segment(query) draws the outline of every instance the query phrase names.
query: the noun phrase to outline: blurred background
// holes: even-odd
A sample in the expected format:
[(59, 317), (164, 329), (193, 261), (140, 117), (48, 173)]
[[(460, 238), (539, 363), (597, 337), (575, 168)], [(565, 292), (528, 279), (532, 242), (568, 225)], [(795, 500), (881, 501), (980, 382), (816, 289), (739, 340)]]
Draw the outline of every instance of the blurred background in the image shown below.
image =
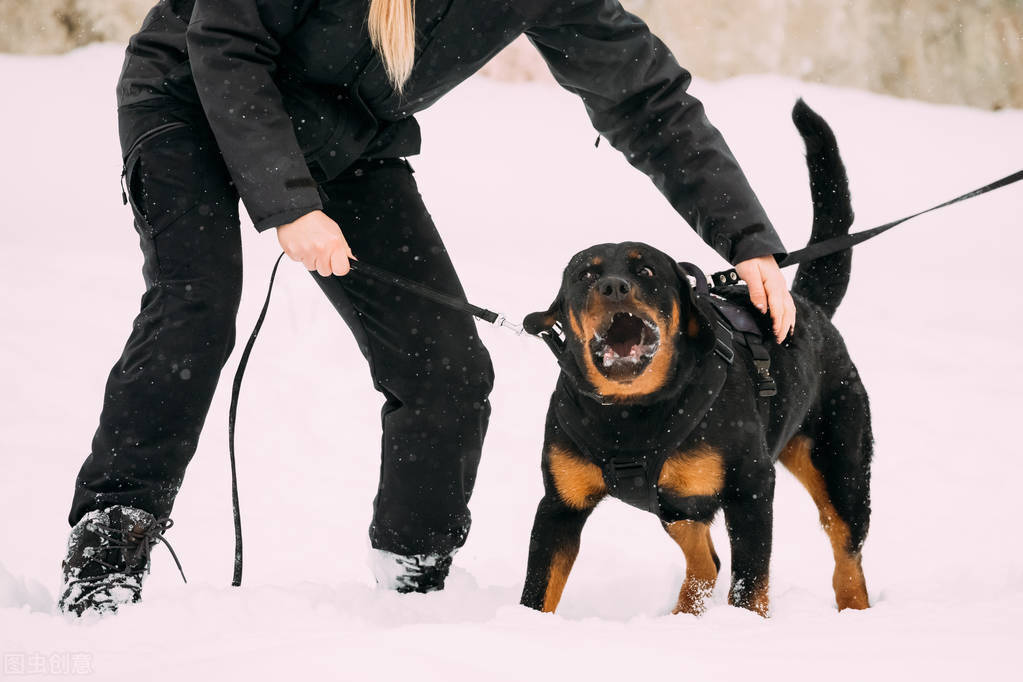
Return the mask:
[[(987, 109), (1023, 108), (1023, 0), (621, 0), (626, 8), (644, 18), (672, 49), (681, 63), (702, 79), (721, 79), (748, 73), (775, 73), (828, 84), (860, 88), (877, 92), (938, 103), (961, 104)], [(155, 0), (0, 0), (0, 52), (40, 54), (64, 52), (95, 41), (126, 42)], [(550, 78), (543, 64), (524, 40), (519, 40), (486, 69), (489, 76), (505, 80), (533, 80)]]

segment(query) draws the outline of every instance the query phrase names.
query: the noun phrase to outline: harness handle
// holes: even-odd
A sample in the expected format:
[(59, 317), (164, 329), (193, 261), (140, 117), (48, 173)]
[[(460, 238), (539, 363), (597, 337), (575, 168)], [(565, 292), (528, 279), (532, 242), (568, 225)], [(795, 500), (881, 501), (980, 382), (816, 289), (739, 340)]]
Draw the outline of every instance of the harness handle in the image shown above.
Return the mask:
[(698, 296), (705, 296), (709, 295), (709, 288), (708, 279), (701, 269), (694, 264), (686, 262), (681, 262), (677, 264), (684, 273), (694, 278), (696, 282), (696, 290)]

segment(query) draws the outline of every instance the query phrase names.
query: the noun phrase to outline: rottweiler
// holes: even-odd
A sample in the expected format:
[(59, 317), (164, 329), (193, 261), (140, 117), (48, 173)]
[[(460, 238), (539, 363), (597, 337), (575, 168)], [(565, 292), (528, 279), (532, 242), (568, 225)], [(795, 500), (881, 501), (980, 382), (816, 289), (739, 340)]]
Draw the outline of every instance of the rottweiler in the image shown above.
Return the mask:
[[(710, 524), (720, 508), (723, 512), (731, 547), (729, 603), (767, 616), (775, 466), (779, 461), (806, 487), (817, 507), (835, 557), (833, 584), (838, 610), (870, 606), (860, 559), (870, 514), (869, 478), (873, 443), (867, 394), (842, 338), (830, 320), (846, 292), (852, 263), (849, 250), (800, 265), (792, 289), (799, 319), (794, 333), (779, 345), (770, 330), (770, 319), (752, 307), (743, 284), (708, 290), (702, 273), (641, 242), (596, 245), (575, 255), (564, 271), (560, 291), (551, 306), (524, 319), (526, 331), (555, 339), (561, 371), (547, 414), (541, 465), (545, 489), (533, 523), (522, 605), (547, 612), (555, 612), (578, 551), (582, 527), (597, 504), (609, 494), (655, 514), (685, 556), (686, 574), (674, 613), (701, 614), (721, 567), (711, 540)], [(853, 219), (847, 175), (831, 128), (800, 99), (792, 114), (806, 146), (814, 213), (811, 243), (847, 233)]]

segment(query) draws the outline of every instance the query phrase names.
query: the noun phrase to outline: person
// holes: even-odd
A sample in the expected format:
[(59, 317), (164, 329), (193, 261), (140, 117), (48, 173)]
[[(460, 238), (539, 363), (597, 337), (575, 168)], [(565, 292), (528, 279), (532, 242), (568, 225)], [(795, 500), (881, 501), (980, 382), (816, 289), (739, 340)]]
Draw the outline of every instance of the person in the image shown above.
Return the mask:
[(370, 533), (379, 583), (400, 591), (441, 590), (454, 553), (464, 542), (470, 526), (469, 501), (490, 413), (493, 366), (470, 317), (366, 279), (346, 275), (353, 257), (450, 294), (464, 295), (453, 265), (416, 187), (408, 157), (420, 152), (420, 132), (414, 116), (475, 72), (520, 34), (526, 33), (561, 85), (580, 96), (596, 130), (654, 182), (681, 216), (749, 283), (752, 301), (771, 316), (779, 340), (794, 326), (794, 307), (775, 260), (785, 249), (731, 152), (688, 89), (690, 76), (642, 21), (609, 0), (160, 0), (129, 44), (117, 91), (125, 203), (131, 204), (144, 258), (145, 293), (123, 353), (108, 376), (99, 426), (75, 485), (60, 607), (64, 612), (109, 611), (139, 600), (152, 546), (164, 539), (173, 503), (199, 437), (222, 368), (233, 348), (242, 277), (238, 198), (259, 232), (274, 230), (287, 256), (305, 266), (356, 337), (383, 400), (381, 472)]

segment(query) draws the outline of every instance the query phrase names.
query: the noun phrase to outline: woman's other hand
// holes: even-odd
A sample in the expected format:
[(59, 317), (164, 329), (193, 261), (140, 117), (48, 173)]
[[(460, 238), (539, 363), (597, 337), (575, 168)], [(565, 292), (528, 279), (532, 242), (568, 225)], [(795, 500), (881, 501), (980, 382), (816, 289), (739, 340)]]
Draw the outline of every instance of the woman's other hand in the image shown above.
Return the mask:
[(763, 313), (770, 312), (773, 323), (773, 331), (780, 344), (794, 328), (796, 314), (794, 302), (778, 265), (773, 256), (763, 256), (739, 262), (735, 267), (737, 274), (747, 283), (752, 303)]
[(321, 211), (315, 210), (292, 222), (277, 227), (277, 235), (281, 246), (290, 259), (301, 263), (310, 271), (316, 270), (321, 276), (327, 277), (333, 274), (340, 276), (347, 274), (350, 268), (349, 259), (355, 258), (338, 224)]

